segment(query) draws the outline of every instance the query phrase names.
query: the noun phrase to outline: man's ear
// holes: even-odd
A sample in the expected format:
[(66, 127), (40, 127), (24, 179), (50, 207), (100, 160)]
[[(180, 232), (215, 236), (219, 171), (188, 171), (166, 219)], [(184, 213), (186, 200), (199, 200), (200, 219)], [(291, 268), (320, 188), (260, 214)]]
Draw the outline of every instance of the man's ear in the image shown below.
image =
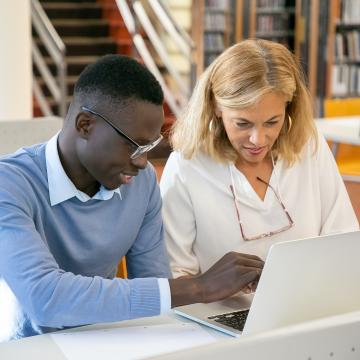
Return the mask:
[(75, 120), (75, 127), (80, 137), (87, 139), (93, 130), (94, 128), (95, 122), (94, 118), (87, 113), (85, 112), (79, 112)]

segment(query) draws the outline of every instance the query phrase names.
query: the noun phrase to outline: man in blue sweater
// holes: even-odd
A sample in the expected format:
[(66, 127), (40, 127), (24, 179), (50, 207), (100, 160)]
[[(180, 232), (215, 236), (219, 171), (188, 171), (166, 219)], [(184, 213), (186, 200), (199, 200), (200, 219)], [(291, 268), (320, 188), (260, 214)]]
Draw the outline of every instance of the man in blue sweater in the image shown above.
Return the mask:
[[(73, 98), (62, 130), (46, 143), (22, 149), (0, 160), (0, 342), (74, 326), (156, 315), (167, 312), (171, 307), (190, 303), (215, 301), (231, 295), (259, 278), (264, 263), (255, 256), (231, 253), (226, 255), (207, 272), (194, 278), (171, 279), (163, 235), (160, 195), (153, 167), (147, 162), (147, 153), (161, 141), (160, 129), (163, 123), (163, 95), (160, 85), (149, 71), (135, 60), (120, 55), (107, 55), (86, 68), (81, 75), (76, 85)], [(115, 277), (118, 261), (126, 255), (129, 280)]]

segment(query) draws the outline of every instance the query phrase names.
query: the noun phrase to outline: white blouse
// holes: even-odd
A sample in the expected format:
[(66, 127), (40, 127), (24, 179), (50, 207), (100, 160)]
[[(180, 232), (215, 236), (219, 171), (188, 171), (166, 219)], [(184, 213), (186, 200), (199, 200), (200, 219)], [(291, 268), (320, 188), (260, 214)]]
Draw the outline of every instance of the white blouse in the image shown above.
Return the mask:
[(179, 152), (173, 152), (168, 159), (161, 178), (160, 187), (163, 200), (163, 215), (166, 241), (174, 277), (185, 275), (194, 275), (205, 271), (226, 253), (232, 251), (255, 254), (264, 259), (271, 245), (277, 242), (334, 233), (358, 230), (359, 225), (343, 182), (332, 154), (324, 138), (319, 134), (319, 144), (316, 154), (311, 141), (305, 145), (300, 159), (290, 168), (285, 167), (283, 161), (279, 160), (275, 165), (269, 183), (279, 195), (294, 222), (293, 227), (270, 237), (244, 242), (241, 233), (233, 197), (230, 187), (233, 181), (240, 218), (246, 238), (285, 228), (289, 223), (287, 216), (273, 190), (268, 187), (264, 200), (261, 200), (243, 174), (232, 164), (223, 164), (215, 162), (204, 153), (186, 161)]

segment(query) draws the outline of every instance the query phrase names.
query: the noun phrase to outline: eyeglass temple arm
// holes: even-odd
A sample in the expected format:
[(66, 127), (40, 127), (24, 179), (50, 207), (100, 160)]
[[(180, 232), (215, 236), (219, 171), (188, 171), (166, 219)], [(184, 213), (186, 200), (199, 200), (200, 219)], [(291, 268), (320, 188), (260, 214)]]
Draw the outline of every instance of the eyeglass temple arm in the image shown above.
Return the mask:
[(240, 218), (240, 215), (236, 200), (235, 191), (232, 185), (230, 185), (230, 187), (233, 197), (235, 207), (238, 220), (242, 237), (245, 238), (244, 232), (242, 226)]
[(280, 197), (272, 186), (268, 183), (259, 177), (256, 177), (256, 179), (265, 184), (272, 189), (272, 190), (277, 198), (283, 209), (284, 210), (287, 217), (291, 224), (293, 224), (293, 221), (285, 206), (282, 201)]

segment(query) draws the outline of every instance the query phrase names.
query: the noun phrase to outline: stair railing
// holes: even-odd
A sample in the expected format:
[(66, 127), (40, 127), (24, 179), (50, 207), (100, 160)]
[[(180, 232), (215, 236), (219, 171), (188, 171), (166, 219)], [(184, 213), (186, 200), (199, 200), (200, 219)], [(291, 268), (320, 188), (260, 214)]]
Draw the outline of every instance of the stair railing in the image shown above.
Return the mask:
[[(135, 47), (145, 64), (157, 79), (163, 88), (165, 99), (176, 118), (181, 115), (182, 109), (185, 105), (190, 95), (191, 89), (188, 89), (177, 70), (172, 63), (167, 50), (161, 40), (142, 4), (139, 0), (130, 1), (133, 11), (130, 8), (127, 0), (116, 0), (121, 15), (129, 32), (132, 37)], [(164, 5), (157, 0), (151, 0), (149, 3), (162, 26), (167, 31), (187, 60), (190, 64), (191, 70), (194, 66), (191, 55), (193, 44), (190, 38), (185, 36), (169, 14)], [(141, 25), (148, 37), (157, 54), (168, 72), (172, 77), (180, 90), (179, 95), (175, 97), (165, 81), (160, 71), (141, 34), (137, 29), (135, 18), (133, 12), (136, 16), (136, 19)]]
[[(56, 77), (52, 74), (37, 44), (33, 38), (32, 45), (32, 54), (33, 62), (53, 97), (58, 108), (59, 115), (64, 118), (66, 114), (67, 108), (66, 100), (67, 98), (67, 90), (66, 83), (67, 69), (65, 56), (66, 54), (66, 49), (65, 45), (57, 33), (38, 0), (31, 0), (31, 11), (32, 25), (36, 32), (56, 66)], [(33, 88), (36, 100), (38, 101), (42, 113), (46, 116), (53, 115), (53, 112), (47, 101), (46, 97), (40, 85), (35, 76), (33, 76)]]
[(192, 54), (196, 47), (194, 42), (186, 31), (180, 26), (178, 24), (168, 9), (164, 4), (162, 0), (148, 0), (154, 12), (164, 28), (168, 33), (177, 45), (178, 49), (182, 52), (183, 56), (187, 59), (190, 65), (191, 72), (190, 87), (189, 91), (191, 93), (194, 87), (196, 80), (194, 76), (196, 73), (196, 63), (193, 58)]

